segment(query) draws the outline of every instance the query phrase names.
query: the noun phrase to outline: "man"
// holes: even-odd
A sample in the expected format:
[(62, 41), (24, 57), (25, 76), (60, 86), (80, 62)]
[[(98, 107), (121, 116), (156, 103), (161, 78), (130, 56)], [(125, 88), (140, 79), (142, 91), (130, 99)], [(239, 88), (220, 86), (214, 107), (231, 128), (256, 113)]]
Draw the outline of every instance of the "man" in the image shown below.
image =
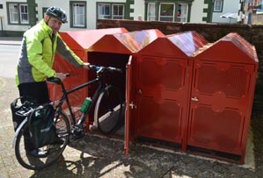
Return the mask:
[[(51, 7), (47, 9), (44, 19), (30, 29), (25, 32), (23, 37), (20, 55), (17, 68), (16, 83), (18, 87), (20, 96), (26, 96), (30, 97), (34, 99), (40, 104), (44, 103), (49, 102), (49, 96), (46, 78), (51, 77), (57, 77), (61, 79), (61, 80), (65, 79), (66, 75), (62, 73), (57, 73), (52, 67), (54, 61), (54, 57), (56, 52), (62, 56), (71, 63), (77, 67), (81, 67), (88, 68), (89, 63), (85, 63), (69, 49), (69, 48), (62, 40), (58, 33), (62, 24), (67, 22), (67, 17), (65, 13), (61, 8), (55, 7)], [(33, 147), (33, 144), (30, 143), (29, 136), (25, 136), (25, 148), (28, 154), (34, 156), (43, 157), (47, 154)]]

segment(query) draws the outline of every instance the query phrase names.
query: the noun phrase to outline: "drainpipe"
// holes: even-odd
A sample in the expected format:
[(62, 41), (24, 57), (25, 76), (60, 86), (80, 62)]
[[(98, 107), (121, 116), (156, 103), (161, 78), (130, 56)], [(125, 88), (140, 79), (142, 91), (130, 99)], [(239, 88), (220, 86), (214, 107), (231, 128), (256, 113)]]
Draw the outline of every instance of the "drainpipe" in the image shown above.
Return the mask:
[(3, 22), (2, 18), (4, 17), (0, 16), (1, 29), (1, 32), (3, 32)]
[(37, 22), (36, 13), (36, 4), (35, 0), (27, 0), (28, 7), (29, 17), (29, 24), (30, 26), (34, 26)]
[(244, 6), (244, 0), (240, 0), (240, 9), (238, 15), (240, 16), (241, 24), (244, 24), (244, 13), (245, 15)]

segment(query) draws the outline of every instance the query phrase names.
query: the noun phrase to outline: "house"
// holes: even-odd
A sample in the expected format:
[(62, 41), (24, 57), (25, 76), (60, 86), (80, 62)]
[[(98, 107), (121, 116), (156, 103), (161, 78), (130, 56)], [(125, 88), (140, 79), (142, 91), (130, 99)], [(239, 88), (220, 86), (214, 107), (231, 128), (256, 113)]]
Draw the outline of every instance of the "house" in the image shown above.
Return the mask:
[(263, 0), (245, 0), (244, 7), (245, 8), (243, 8), (247, 16), (247, 24), (253, 24), (262, 25), (263, 23)]
[(242, 20), (242, 16), (243, 14), (242, 9), (242, 5), (240, 2), (240, 0), (230, 0), (232, 1), (226, 0), (213, 0), (213, 6), (212, 11), (213, 9), (212, 18), (212, 22), (221, 23), (235, 23)]
[[(220, 23), (229, 22), (229, 19), (220, 18), (220, 15), (228, 12), (239, 13), (241, 8), (240, 4), (240, 0), (233, 0), (229, 1), (225, 0), (62, 0), (15, 0), (17, 1), (9, 0), (0, 0), (0, 36), (7, 35), (21, 35), (26, 30), (36, 23), (38, 20), (42, 19), (47, 8), (51, 6), (58, 6), (65, 10), (68, 15), (69, 19), (68, 18), (69, 23), (63, 25), (61, 31), (70, 30), (95, 29), (97, 19), (129, 19), (134, 20), (179, 22), (202, 23), (213, 22)], [(233, 23), (237, 22), (237, 19), (230, 22)]]

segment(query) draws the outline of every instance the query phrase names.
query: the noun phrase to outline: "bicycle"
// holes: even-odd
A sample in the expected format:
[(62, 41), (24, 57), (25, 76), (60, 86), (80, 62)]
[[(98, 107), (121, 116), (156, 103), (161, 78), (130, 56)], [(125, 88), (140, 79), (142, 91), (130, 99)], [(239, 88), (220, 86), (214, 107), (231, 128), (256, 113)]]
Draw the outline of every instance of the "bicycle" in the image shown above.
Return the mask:
[[(15, 149), (15, 154), (18, 161), (22, 166), (28, 169), (37, 170), (47, 167), (56, 162), (62, 154), (64, 150), (71, 140), (78, 139), (85, 135), (85, 120), (90, 113), (93, 106), (94, 108), (94, 121), (93, 123), (102, 133), (107, 134), (111, 133), (117, 129), (123, 121), (124, 105), (122, 96), (118, 88), (107, 84), (104, 79), (105, 72), (122, 72), (120, 68), (90, 65), (88, 70), (96, 71), (96, 78), (68, 90), (66, 90), (62, 81), (58, 78), (53, 77), (47, 79), (47, 81), (61, 86), (62, 92), (61, 98), (55, 101), (35, 107), (27, 107), (26, 111), (22, 114), (25, 118), (21, 124), (17, 128), (13, 142), (13, 146)], [(54, 124), (57, 136), (60, 139), (62, 143), (58, 144), (48, 144), (38, 148), (47, 153), (47, 156), (43, 158), (28, 156), (24, 148), (23, 138), (25, 133), (29, 128), (32, 114), (50, 105), (54, 107), (55, 111), (54, 118)], [(94, 93), (91, 98), (90, 105), (82, 113), (79, 119), (77, 119), (73, 112), (68, 95), (76, 91), (94, 84), (98, 84)], [(64, 113), (62, 105), (66, 103), (70, 118)]]

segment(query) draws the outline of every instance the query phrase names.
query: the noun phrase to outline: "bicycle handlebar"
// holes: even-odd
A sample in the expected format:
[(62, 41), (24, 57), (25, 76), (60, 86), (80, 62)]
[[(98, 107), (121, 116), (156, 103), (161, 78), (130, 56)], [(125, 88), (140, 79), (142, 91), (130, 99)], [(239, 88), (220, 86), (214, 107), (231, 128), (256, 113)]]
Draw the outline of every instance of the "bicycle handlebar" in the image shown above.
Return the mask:
[[(50, 77), (46, 79), (48, 80), (47, 81), (52, 83), (61, 84), (61, 79), (57, 77)], [(71, 75), (69, 73), (65, 73), (65, 76), (68, 77)]]
[(57, 77), (51, 77), (47, 78), (47, 81), (53, 83), (57, 84), (61, 84), (61, 79)]
[(115, 72), (121, 72), (123, 71), (119, 68), (114, 67), (110, 66), (109, 67), (94, 65), (89, 65), (89, 69), (97, 72), (98, 73), (106, 71)]
[[(121, 72), (123, 71), (119, 68), (114, 67), (110, 66), (109, 67), (94, 65), (89, 65), (89, 70), (97, 71), (96, 72), (97, 74), (102, 73), (105, 71), (114, 72)], [(46, 81), (57, 84), (61, 84), (61, 82), (62, 82), (60, 78), (56, 77), (50, 77), (46, 79), (48, 80)], [(66, 77), (68, 77), (71, 75), (68, 73), (66, 73)]]

